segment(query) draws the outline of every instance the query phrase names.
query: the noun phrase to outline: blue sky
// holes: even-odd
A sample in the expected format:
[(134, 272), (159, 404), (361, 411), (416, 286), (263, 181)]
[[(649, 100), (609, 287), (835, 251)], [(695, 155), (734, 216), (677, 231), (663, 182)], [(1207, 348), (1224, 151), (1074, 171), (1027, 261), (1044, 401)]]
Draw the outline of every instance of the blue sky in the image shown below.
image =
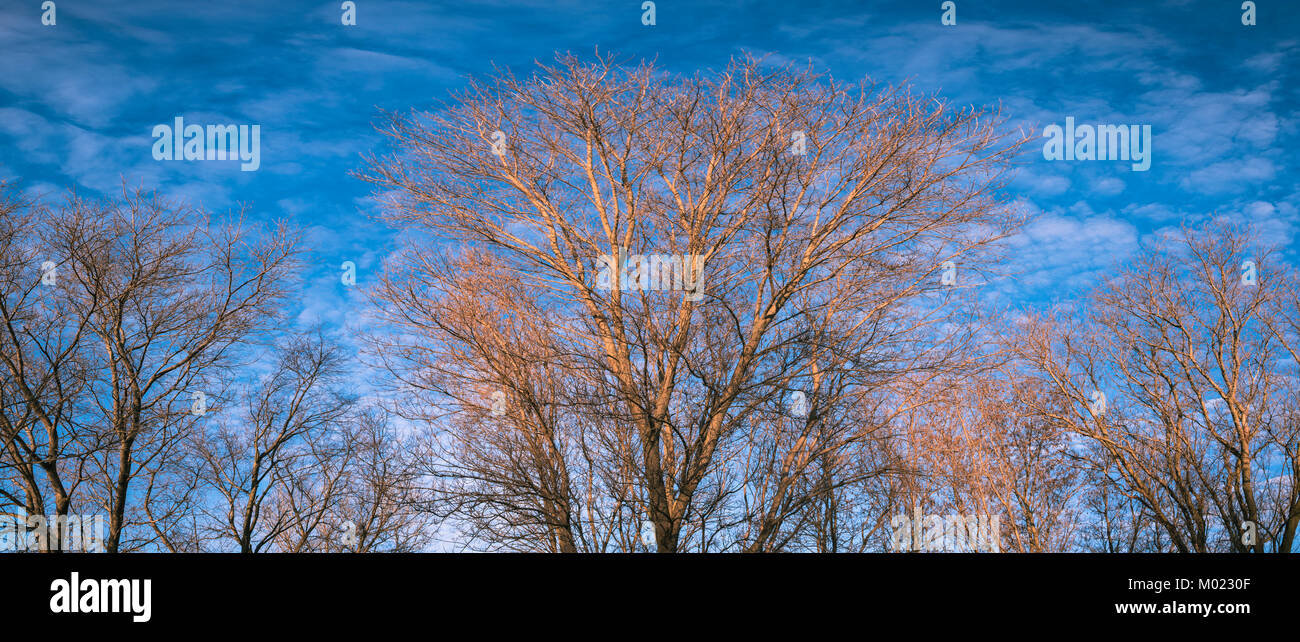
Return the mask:
[[(772, 63), (809, 61), (841, 80), (905, 81), (961, 104), (1000, 105), (1008, 118), (1035, 131), (1071, 116), (1081, 123), (1149, 124), (1154, 134), (1151, 170), (1135, 173), (1126, 162), (1048, 162), (1033, 142), (1010, 191), (1040, 216), (1012, 244), (1017, 279), (1003, 288), (1008, 303), (1066, 300), (1138, 250), (1141, 238), (1216, 215), (1254, 223), (1267, 239), (1294, 252), (1300, 228), (1300, 189), (1296, 145), (1300, 140), (1300, 1), (1257, 0), (1257, 25), (1243, 26), (1241, 1), (1071, 2), (956, 0), (957, 25), (941, 26), (941, 0), (731, 3), (657, 1), (655, 26), (643, 26), (641, 0), (609, 2), (400, 2), (357, 0), (356, 26), (342, 26), (340, 2), (113, 2), (102, 0), (56, 0), (57, 24), (44, 27), (40, 0), (0, 0), (0, 174), (34, 195), (58, 196), (67, 187), (110, 194), (125, 179), (221, 213), (245, 202), (258, 219), (287, 218), (308, 230), (310, 271), (293, 323), (340, 329), (362, 322), (364, 287), (347, 290), (338, 279), (341, 261), (355, 261), (361, 287), (393, 246), (393, 232), (371, 218), (370, 186), (352, 177), (364, 153), (385, 151), (374, 126), (382, 109), (434, 108), (474, 75), (490, 74), (493, 63), (521, 72), (563, 50), (584, 56), (599, 49), (637, 58), (655, 58), (666, 70), (685, 73), (721, 66), (741, 52), (768, 54)], [(257, 124), (261, 129), (261, 168), (243, 173), (236, 162), (162, 162), (152, 158), (152, 128), (178, 116), (192, 123)]]

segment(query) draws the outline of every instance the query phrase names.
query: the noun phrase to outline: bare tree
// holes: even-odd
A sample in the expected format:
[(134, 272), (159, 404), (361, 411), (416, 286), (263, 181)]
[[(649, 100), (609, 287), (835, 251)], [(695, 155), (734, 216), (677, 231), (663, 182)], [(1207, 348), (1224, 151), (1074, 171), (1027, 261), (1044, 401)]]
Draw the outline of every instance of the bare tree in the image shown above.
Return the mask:
[(1030, 409), (1059, 406), (1064, 400), (1052, 398), (1053, 391), (1009, 369), (1000, 367), (987, 373), (944, 381), (926, 388), (924, 395), (935, 401), (918, 409), (909, 425), (906, 456), (911, 474), (909, 502), (897, 507), (902, 512), (919, 506), (939, 514), (949, 512), (959, 515), (996, 515), (1000, 517), (999, 547), (1018, 552), (1058, 552), (1068, 550), (1075, 544), (1086, 468), (1074, 452), (1073, 434)]
[(51, 221), (47, 251), (65, 265), (59, 276), (68, 314), (84, 326), (87, 387), (84, 421), (107, 427), (110, 445), (90, 460), (95, 497), (109, 515), (108, 551), (122, 551), (125, 528), (139, 518), (129, 510), (132, 482), (172, 454), (185, 430), (197, 419), (195, 394), (214, 389), (221, 369), (230, 364), (239, 341), (265, 328), (280, 305), (293, 259), (294, 239), (284, 227), (258, 240), (237, 223), (210, 228), (206, 214), (167, 202), (156, 195), (125, 191), (119, 199), (91, 200), (72, 194)]
[(427, 498), (418, 484), (419, 470), (413, 437), (397, 429), (387, 411), (374, 405), (350, 415), (340, 434), (348, 455), (344, 478), (339, 495), (325, 521), (333, 530), (327, 528), (313, 540), (309, 540), (298, 550), (333, 552), (415, 552), (424, 550), (433, 541), (432, 525), (423, 512), (414, 509)]
[(0, 494), (0, 509), (27, 517), (40, 550), (60, 550), (45, 532), (46, 516), (58, 520), (74, 509), (109, 513), (108, 550), (239, 551), (418, 550), (429, 542), (424, 515), (410, 508), (420, 502), (411, 446), (377, 407), (358, 412), (340, 382), (356, 363), (325, 339), (286, 333), (273, 325), (294, 265), (296, 239), (282, 226), (263, 238), (252, 238), (239, 222), (217, 227), (205, 215), (138, 191), (107, 200), (88, 200), (75, 194), (51, 211), (3, 193), (0, 203)]
[[(443, 411), (481, 418), (495, 390), (510, 395), (510, 429), (449, 417), (451, 441), (465, 446), (473, 424), (495, 447), (452, 453), (450, 476), (486, 484), (448, 489), (455, 505), (513, 504), (511, 529), (544, 550), (576, 550), (575, 528), (604, 506), (606, 536), (635, 520), (652, 523), (657, 550), (777, 549), (793, 532), (777, 523), (804, 514), (810, 490), (819, 497), (851, 479), (795, 480), (788, 471), (851, 470), (848, 446), (864, 441), (877, 424), (802, 422), (779, 447), (784, 468), (756, 511), (734, 511), (734, 499), (747, 483), (733, 466), (752, 443), (755, 422), (777, 426), (776, 414), (797, 391), (817, 409), (821, 386), (837, 386), (843, 363), (855, 361), (875, 380), (904, 371), (945, 368), (932, 342), (949, 311), (935, 300), (941, 266), (960, 263), (970, 279), (1021, 221), (997, 192), (1019, 140), (1004, 141), (997, 116), (874, 85), (845, 85), (813, 74), (745, 58), (714, 74), (682, 77), (600, 58), (589, 64), (565, 57), (524, 81), (507, 73), (469, 90), (443, 111), (392, 117), (387, 130), (398, 148), (394, 157), (373, 160), (367, 178), (386, 190), (388, 221), (476, 248), (458, 251), (412, 245), (377, 296), (397, 333), (382, 345), (398, 375), (410, 382), (433, 372), (456, 381), (423, 382), (424, 399)], [(593, 436), (576, 433), (599, 430), (610, 451), (592, 456)], [(742, 546), (731, 525), (750, 529)], [(604, 496), (578, 502), (584, 488)], [(573, 460), (597, 465), (578, 472)]]
[(86, 478), (88, 457), (106, 445), (104, 431), (82, 417), (90, 366), (84, 354), (87, 326), (85, 318), (77, 316), (67, 303), (67, 280), (59, 280), (59, 271), (67, 266), (50, 248), (48, 241), (50, 211), (22, 200), (0, 184), (0, 510), (19, 506), (23, 512), (11, 513), (29, 521), (37, 537), (37, 546), (44, 551), (59, 551), (47, 535), (46, 520), (66, 518), (77, 499), (78, 488)]
[(1133, 266), (1122, 270), (1094, 296), (1091, 313), (1075, 325), (1062, 320), (1029, 322), (1018, 343), (1043, 382), (1072, 403), (1055, 410), (1036, 403), (1037, 411), (1090, 441), (1092, 464), (1105, 480), (1141, 505), (1142, 514), (1159, 526), (1165, 547), (1182, 552), (1237, 551), (1292, 551), (1297, 520), (1297, 443), (1294, 332), (1284, 313), (1293, 280), (1272, 261), (1272, 253), (1258, 247), (1249, 232), (1221, 223), (1184, 231), (1181, 239), (1162, 239)]
[[(327, 511), (328, 505), (295, 513), (279, 498), (286, 493), (284, 486), (318, 464), (317, 451), (328, 448), (329, 433), (342, 421), (355, 401), (342, 393), (338, 385), (344, 358), (339, 349), (325, 343), (322, 337), (297, 337), (284, 339), (273, 354), (273, 370), (239, 397), (247, 404), (242, 409), (219, 413), (193, 442), (194, 457), (198, 461), (200, 486), (217, 497), (204, 524), (216, 532), (205, 536), (229, 541), (238, 552), (247, 553), (267, 551), (284, 533), (300, 528), (312, 533)], [(314, 498), (320, 505), (329, 501), (334, 494)]]

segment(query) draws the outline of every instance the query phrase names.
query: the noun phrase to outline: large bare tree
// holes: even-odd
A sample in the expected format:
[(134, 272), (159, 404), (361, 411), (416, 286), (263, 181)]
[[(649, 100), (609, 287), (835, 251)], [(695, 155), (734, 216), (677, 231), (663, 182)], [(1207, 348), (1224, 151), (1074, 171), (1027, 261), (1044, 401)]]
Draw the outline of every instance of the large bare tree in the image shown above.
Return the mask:
[[(546, 550), (576, 550), (580, 525), (603, 546), (634, 537), (638, 521), (652, 525), (656, 550), (774, 550), (798, 539), (784, 522), (828, 523), (810, 511), (842, 485), (880, 472), (850, 455), (885, 419), (828, 418), (847, 398), (880, 395), (891, 378), (954, 368), (952, 344), (970, 329), (944, 324), (953, 315), (943, 290), (978, 281), (998, 242), (1023, 222), (998, 191), (1021, 140), (1002, 131), (997, 115), (874, 84), (845, 84), (811, 72), (743, 58), (716, 72), (685, 76), (602, 58), (589, 62), (563, 57), (524, 80), (505, 72), (470, 89), (440, 111), (393, 115), (386, 129), (396, 148), (393, 155), (374, 159), (366, 176), (383, 190), (387, 220), (411, 231), (414, 241), (392, 267), (377, 296), (381, 313), (397, 325), (379, 344), (388, 365), (429, 404), (423, 412), (449, 455), (434, 472), (447, 501), (465, 506), (481, 540)], [(489, 412), (498, 391), (506, 396), (504, 415)]]

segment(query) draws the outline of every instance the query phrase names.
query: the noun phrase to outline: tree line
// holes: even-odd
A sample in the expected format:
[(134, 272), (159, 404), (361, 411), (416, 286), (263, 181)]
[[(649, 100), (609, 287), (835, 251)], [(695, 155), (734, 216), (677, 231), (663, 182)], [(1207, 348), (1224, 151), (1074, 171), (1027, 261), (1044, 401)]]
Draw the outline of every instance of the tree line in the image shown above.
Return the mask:
[[(284, 311), (301, 290), (303, 241), (289, 225), (248, 225), (242, 213), (219, 219), (139, 190), (97, 201), (72, 194), (52, 209), (8, 194), (0, 221), (0, 511), (42, 515), (105, 512), (109, 551), (409, 551), (444, 546), (489, 550), (575, 552), (888, 551), (898, 514), (999, 515), (1003, 551), (1290, 552), (1300, 517), (1300, 332), (1296, 274), (1280, 255), (1229, 216), (1151, 236), (1137, 258), (1098, 278), (1092, 292), (1075, 300), (999, 307), (993, 293), (1034, 248), (1013, 242), (1030, 218), (1006, 186), (1029, 138), (995, 111), (953, 105), (902, 87), (842, 83), (816, 71), (739, 58), (722, 70), (687, 76), (614, 59), (561, 57), (522, 79), (506, 71), (472, 84), (440, 108), (385, 115), (389, 149), (368, 157), (358, 177), (375, 185), (383, 219), (403, 241), (366, 292), (377, 324), (357, 356), (320, 331), (286, 331)], [(698, 257), (703, 287), (696, 293), (599, 275), (610, 257)], [(380, 393), (359, 398), (351, 382), (368, 372), (382, 373)]]

